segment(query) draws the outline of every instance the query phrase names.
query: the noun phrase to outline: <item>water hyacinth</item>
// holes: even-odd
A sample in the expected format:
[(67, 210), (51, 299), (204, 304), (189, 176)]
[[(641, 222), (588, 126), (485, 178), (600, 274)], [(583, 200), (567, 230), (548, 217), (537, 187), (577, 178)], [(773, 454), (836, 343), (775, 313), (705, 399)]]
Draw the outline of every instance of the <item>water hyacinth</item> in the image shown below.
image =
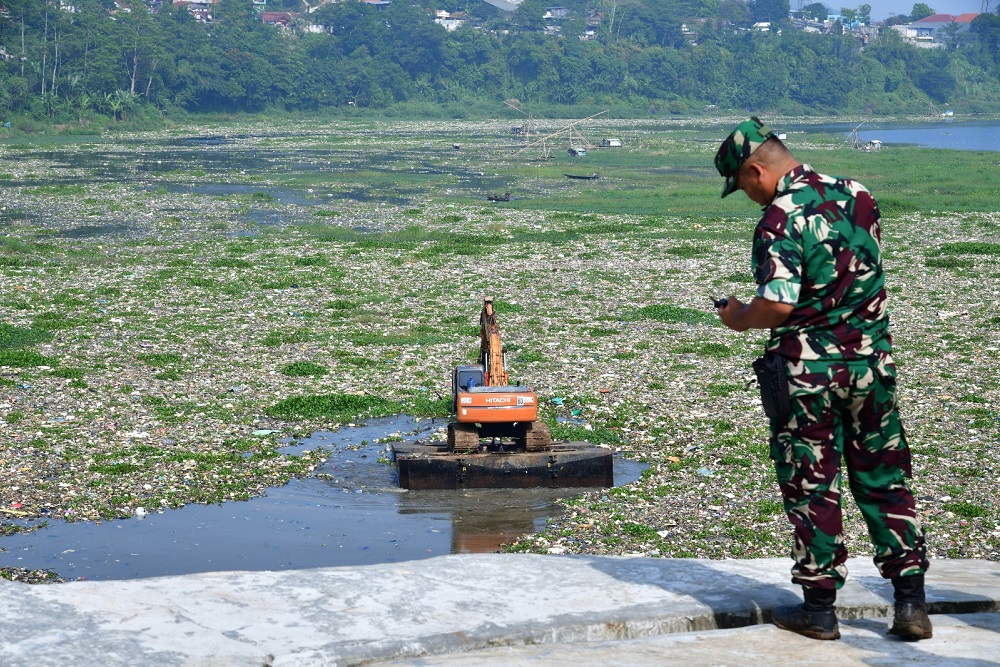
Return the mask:
[[(373, 414), (446, 412), (451, 366), (476, 358), (479, 308), (484, 295), (495, 296), (513, 379), (533, 385), (543, 398), (541, 412), (561, 437), (601, 442), (652, 465), (636, 484), (566, 498), (564, 514), (538, 535), (523, 537), (511, 550), (723, 558), (784, 556), (789, 551), (788, 530), (768, 457), (766, 428), (748, 368), (765, 334), (736, 335), (715, 322), (710, 296), (753, 293), (747, 266), (753, 213), (615, 213), (606, 199), (627, 188), (628, 155), (610, 156), (599, 184), (566, 186), (563, 165), (515, 166), (506, 122), (463, 124), (460, 153), (454, 150), (456, 123), (369, 123), (275, 137), (229, 127), (235, 139), (218, 146), (181, 144), (164, 153), (164, 137), (118, 137), (78, 160), (6, 147), (7, 188), (0, 268), (0, 519), (9, 526), (26, 518), (119, 519), (191, 503), (243, 500), (312, 470), (324, 453), (278, 454), (281, 439)], [(996, 500), (1000, 397), (996, 307), (1000, 297), (1000, 213), (897, 213), (886, 218), (885, 254), (903, 414), (914, 455), (914, 484), (934, 557), (998, 558), (1000, 523)], [(593, 132), (617, 132), (672, 159), (710, 162), (713, 134), (687, 122), (662, 129), (594, 123)], [(853, 502), (846, 499), (847, 539), (854, 556), (868, 553), (866, 530)], [(479, 185), (497, 185), (518, 168), (512, 202), (493, 205), (474, 194)], [(570, 196), (591, 197), (601, 212), (546, 207)], [(385, 178), (394, 197), (380, 198), (366, 182)], [(718, 210), (716, 181), (705, 184), (705, 200)], [(344, 195), (368, 187), (364, 199)]]

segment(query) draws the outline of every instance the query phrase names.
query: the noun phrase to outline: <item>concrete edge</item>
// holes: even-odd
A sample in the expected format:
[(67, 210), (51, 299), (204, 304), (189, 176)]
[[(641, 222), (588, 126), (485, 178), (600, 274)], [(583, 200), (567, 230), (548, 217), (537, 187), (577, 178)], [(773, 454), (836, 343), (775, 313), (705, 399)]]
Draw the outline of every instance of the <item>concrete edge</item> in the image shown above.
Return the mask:
[[(532, 623), (484, 626), (470, 630), (422, 636), (419, 641), (385, 641), (301, 652), (285, 655), (273, 662), (273, 667), (337, 665), (363, 666), (386, 662), (465, 653), (500, 647), (514, 647), (539, 644), (611, 641), (647, 638), (670, 634), (735, 629), (771, 623), (771, 609), (777, 604), (743, 604), (739, 601), (729, 608), (711, 609), (699, 613), (670, 604), (653, 606), (644, 605), (616, 610), (614, 614), (594, 614), (600, 618), (585, 618), (587, 613), (550, 617), (544, 628)], [(894, 613), (889, 581), (880, 580), (872, 587), (870, 577), (856, 577), (848, 589), (841, 590), (846, 600), (837, 607), (837, 617), (842, 621), (888, 618)], [(1000, 598), (977, 597), (970, 593), (954, 591), (957, 599), (928, 601), (929, 613), (950, 615), (1000, 612)], [(789, 583), (778, 588), (797, 592), (798, 587)]]
[[(220, 572), (151, 579), (30, 586), (0, 581), (0, 635), (14, 641), (0, 648), (0, 663), (37, 666), (80, 664), (103, 654), (105, 667), (131, 664), (114, 660), (122, 655), (141, 656), (145, 664), (195, 667), (359, 665), (533, 645), (612, 641), (745, 628), (769, 623), (771, 608), (802, 600), (798, 587), (791, 584), (787, 559), (709, 561), (698, 559), (655, 559), (634, 557), (479, 554), (446, 556), (374, 566), (262, 572)], [(1000, 563), (980, 560), (934, 561), (926, 583), (931, 612), (938, 615), (1000, 612)], [(838, 616), (844, 620), (887, 618), (892, 612), (892, 588), (869, 560), (850, 559), (848, 583), (838, 596)]]

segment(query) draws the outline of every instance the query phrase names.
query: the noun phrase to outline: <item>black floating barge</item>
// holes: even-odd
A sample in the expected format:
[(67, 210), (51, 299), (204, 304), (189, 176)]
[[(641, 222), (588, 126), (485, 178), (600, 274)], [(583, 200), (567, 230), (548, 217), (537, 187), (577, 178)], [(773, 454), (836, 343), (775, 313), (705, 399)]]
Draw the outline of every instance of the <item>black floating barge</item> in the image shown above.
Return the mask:
[(554, 443), (541, 451), (533, 451), (496, 445), (485, 445), (475, 452), (451, 452), (445, 443), (416, 442), (394, 443), (391, 448), (398, 467), (400, 487), (412, 490), (481, 488), (532, 488), (609, 487), (613, 486), (613, 454), (609, 449), (583, 442)]

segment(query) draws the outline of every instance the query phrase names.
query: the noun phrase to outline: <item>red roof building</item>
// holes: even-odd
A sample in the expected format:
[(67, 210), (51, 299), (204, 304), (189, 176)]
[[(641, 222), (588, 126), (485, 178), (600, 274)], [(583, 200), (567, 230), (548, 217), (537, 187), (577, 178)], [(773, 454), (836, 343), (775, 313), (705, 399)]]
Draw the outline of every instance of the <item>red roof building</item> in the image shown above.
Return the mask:
[(953, 22), (967, 24), (977, 17), (979, 13), (965, 13), (960, 15), (942, 14), (935, 14), (918, 20), (913, 23), (921, 24), (932, 23), (939, 24), (937, 23), (945, 24)]

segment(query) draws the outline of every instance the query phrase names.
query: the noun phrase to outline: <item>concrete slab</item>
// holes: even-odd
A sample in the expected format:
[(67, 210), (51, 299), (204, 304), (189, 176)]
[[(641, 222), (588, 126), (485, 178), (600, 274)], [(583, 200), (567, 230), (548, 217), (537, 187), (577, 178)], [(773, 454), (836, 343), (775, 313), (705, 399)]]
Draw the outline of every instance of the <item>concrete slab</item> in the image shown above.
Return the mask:
[[(448, 556), (396, 564), (277, 572), (224, 572), (140, 580), (69, 583), (42, 587), (0, 581), (0, 664), (13, 667), (102, 665), (268, 666), (351, 665), (467, 653), (493, 647), (604, 642), (704, 631), (710, 640), (720, 629), (762, 624), (773, 606), (799, 600), (798, 590), (790, 584), (788, 559), (733, 561), (498, 554)], [(934, 561), (928, 577), (928, 594), (933, 613), (1000, 612), (1000, 563), (969, 560)], [(851, 578), (838, 600), (842, 619), (877, 619), (889, 614), (892, 587), (879, 577), (870, 561), (851, 560)], [(774, 638), (779, 648), (800, 638), (763, 626), (748, 635)], [(921, 651), (939, 638), (911, 646)], [(957, 632), (971, 633), (967, 624)]]
[(465, 653), (377, 663), (378, 667), (530, 667), (572, 665), (576, 667), (619, 665), (634, 667), (687, 667), (709, 665), (716, 667), (746, 667), (752, 665), (793, 665), (797, 667), (983, 667), (1000, 665), (1000, 614), (934, 615), (934, 638), (911, 644), (885, 635), (891, 623), (888, 618), (841, 622), (841, 641), (819, 642), (768, 626), (664, 635), (647, 638), (605, 642), (500, 647)]

